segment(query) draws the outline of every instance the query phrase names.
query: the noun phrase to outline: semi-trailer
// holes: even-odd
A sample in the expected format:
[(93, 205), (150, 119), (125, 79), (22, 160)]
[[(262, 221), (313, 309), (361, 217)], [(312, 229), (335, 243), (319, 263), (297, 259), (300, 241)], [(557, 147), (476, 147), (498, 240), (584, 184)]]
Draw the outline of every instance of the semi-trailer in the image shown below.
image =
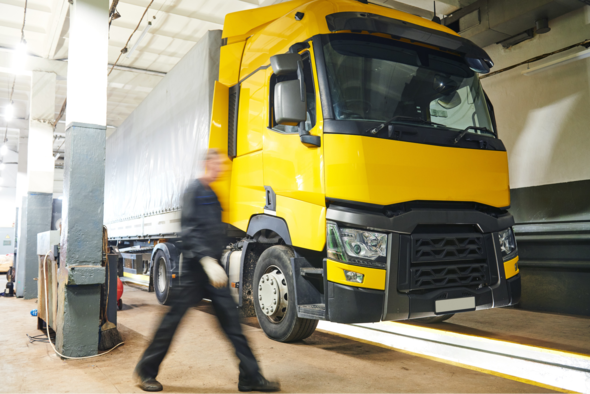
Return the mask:
[(223, 205), (228, 241), (222, 260), (236, 304), (245, 316), (256, 316), (266, 336), (287, 343), (311, 336), (319, 320), (353, 323), (416, 319), (442, 321), (455, 313), (514, 305), (520, 301), (518, 253), (512, 229), (507, 154), (498, 134), (493, 107), (479, 81), (479, 74), (490, 72), (493, 62), (484, 50), (440, 24), (395, 10), (358, 0), (296, 0), (227, 15), (223, 31), (208, 32), (107, 140), (105, 219), (111, 242), (122, 256), (124, 280), (147, 286), (164, 305), (173, 299), (176, 287), (182, 284), (183, 260), (180, 250), (180, 200), (185, 187), (201, 172), (200, 158), (207, 148), (215, 148), (229, 156), (228, 173), (213, 186)]

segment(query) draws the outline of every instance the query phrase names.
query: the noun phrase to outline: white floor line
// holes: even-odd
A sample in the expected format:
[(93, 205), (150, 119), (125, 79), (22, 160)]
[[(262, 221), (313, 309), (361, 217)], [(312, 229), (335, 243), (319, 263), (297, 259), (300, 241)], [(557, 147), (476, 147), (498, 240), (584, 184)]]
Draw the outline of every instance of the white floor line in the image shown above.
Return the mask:
[(442, 359), (521, 378), (547, 385), (583, 393), (590, 393), (590, 357), (495, 340), (396, 323), (385, 323), (349, 325), (320, 321), (318, 328), (322, 330), (352, 337), (398, 349)]

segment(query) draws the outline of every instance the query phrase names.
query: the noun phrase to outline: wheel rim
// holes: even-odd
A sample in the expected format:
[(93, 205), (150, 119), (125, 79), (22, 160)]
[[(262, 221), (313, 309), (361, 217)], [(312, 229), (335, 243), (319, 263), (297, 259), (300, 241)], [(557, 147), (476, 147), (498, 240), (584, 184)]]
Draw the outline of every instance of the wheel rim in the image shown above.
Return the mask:
[(288, 290), (285, 276), (277, 266), (270, 266), (262, 276), (259, 281), (258, 286), (258, 304), (264, 315), (273, 323), (277, 324), (281, 322), (286, 315), (288, 310)]
[(158, 289), (160, 293), (163, 293), (166, 286), (166, 270), (165, 263), (164, 259), (161, 258), (158, 263), (158, 282), (157, 280), (158, 285)]

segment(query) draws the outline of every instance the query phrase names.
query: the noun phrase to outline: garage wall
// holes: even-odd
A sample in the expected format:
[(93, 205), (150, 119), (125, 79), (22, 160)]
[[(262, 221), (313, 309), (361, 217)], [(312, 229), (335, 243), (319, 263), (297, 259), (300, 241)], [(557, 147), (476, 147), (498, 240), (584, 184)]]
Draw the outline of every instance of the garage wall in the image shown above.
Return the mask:
[[(590, 179), (590, 157), (587, 144), (590, 136), (590, 112), (588, 108), (590, 97), (590, 59), (584, 59), (525, 76), (521, 72), (528, 70), (526, 65), (482, 80), (485, 90), (493, 101), (497, 114), (499, 131), (509, 153), (511, 187), (516, 189), (526, 187)], [(549, 22), (552, 31), (505, 50), (501, 45), (493, 45), (485, 48), (495, 62), (494, 71), (542, 54), (553, 51), (590, 38), (590, 5)], [(535, 67), (584, 50), (580, 47), (548, 58), (530, 65)]]
[[(582, 59), (525, 76), (528, 66), (520, 66), (514, 69), (482, 80), (484, 87), (494, 104), (500, 136), (506, 145), (509, 157), (511, 194), (511, 211), (517, 222), (515, 229), (520, 252), (523, 287), (521, 308), (560, 313), (590, 315), (590, 206), (590, 59)], [(496, 44), (485, 48), (496, 64), (495, 71), (542, 54), (560, 49), (590, 38), (590, 6), (585, 7), (550, 21), (551, 31), (508, 49)], [(554, 61), (585, 49), (579, 47), (531, 64), (530, 68)]]

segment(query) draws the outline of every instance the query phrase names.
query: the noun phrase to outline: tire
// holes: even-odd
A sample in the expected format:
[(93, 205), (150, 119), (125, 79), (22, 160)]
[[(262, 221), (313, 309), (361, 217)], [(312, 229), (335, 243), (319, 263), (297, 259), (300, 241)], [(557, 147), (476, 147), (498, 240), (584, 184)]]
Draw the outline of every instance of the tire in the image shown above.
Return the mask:
[[(256, 265), (253, 277), (254, 303), (257, 319), (264, 332), (269, 338), (279, 342), (295, 342), (309, 337), (316, 329), (319, 320), (305, 319), (297, 317), (297, 313), (294, 296), (295, 291), (291, 263), (290, 259), (294, 257), (293, 251), (289, 247), (277, 245), (269, 248), (262, 253)], [(270, 283), (275, 283), (279, 293), (279, 300), (273, 315), (268, 315), (262, 310), (263, 301), (269, 299), (269, 294)]]
[(165, 253), (161, 250), (156, 252), (154, 257), (153, 272), (153, 285), (155, 293), (159, 303), (163, 305), (170, 305), (170, 284), (169, 271), (170, 263)]
[(455, 314), (446, 314), (444, 315), (429, 317), (414, 319), (409, 320), (410, 322), (414, 322), (428, 324), (440, 323), (447, 320), (451, 318)]

